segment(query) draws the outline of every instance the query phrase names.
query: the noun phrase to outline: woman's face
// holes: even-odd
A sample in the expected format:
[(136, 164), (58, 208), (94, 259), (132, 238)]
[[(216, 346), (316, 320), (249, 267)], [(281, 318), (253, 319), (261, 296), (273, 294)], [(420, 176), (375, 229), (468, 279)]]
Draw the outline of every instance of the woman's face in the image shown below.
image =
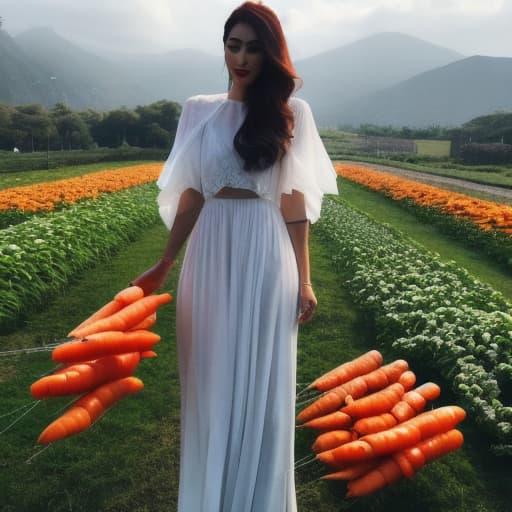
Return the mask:
[(262, 70), (264, 56), (262, 45), (252, 27), (245, 23), (237, 23), (232, 29), (229, 34), (225, 44), (225, 59), (228, 70), (233, 81), (233, 86), (239, 89), (244, 89), (254, 81)]

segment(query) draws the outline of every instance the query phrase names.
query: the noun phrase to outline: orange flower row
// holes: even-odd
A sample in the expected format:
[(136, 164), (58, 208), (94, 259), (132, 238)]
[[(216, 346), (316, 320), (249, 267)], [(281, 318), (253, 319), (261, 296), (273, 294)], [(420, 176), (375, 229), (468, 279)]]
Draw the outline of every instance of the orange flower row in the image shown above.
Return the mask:
[(446, 213), (472, 221), (484, 230), (497, 229), (512, 234), (512, 207), (476, 198), (442, 189), (357, 165), (337, 164), (335, 168), (338, 175), (363, 185), (368, 188), (381, 192), (395, 200), (410, 199), (420, 206), (437, 208)]
[(154, 181), (158, 178), (162, 168), (161, 163), (139, 165), (90, 173), (77, 177), (25, 186), (16, 187), (0, 190), (0, 210), (7, 210), (14, 209), (33, 212), (54, 210), (60, 204), (72, 204), (84, 199), (92, 199), (97, 198), (99, 194), (115, 192)]

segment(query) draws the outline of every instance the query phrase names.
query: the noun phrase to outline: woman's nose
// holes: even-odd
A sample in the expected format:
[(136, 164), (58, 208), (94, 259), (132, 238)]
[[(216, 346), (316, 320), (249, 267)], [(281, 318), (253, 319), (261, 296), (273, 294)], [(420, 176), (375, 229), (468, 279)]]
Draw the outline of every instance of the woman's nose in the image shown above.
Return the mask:
[(243, 65), (247, 64), (247, 51), (245, 48), (241, 48), (237, 55), (238, 59), (238, 65)]

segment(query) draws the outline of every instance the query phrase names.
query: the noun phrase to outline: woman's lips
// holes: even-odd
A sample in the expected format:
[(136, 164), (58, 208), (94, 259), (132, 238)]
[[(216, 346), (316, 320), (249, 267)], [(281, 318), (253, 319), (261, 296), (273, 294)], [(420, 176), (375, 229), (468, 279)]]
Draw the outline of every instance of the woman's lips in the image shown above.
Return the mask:
[(239, 70), (235, 69), (234, 72), (237, 76), (242, 77), (244, 77), (250, 74), (250, 71), (248, 70)]

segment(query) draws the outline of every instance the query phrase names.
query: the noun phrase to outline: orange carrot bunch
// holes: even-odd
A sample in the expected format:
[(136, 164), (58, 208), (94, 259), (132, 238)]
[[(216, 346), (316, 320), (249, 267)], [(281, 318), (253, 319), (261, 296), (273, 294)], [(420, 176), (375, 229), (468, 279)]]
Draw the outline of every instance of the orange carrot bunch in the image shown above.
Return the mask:
[(132, 376), (141, 359), (156, 357), (153, 347), (161, 339), (158, 335), (148, 330), (156, 321), (156, 312), (159, 307), (171, 301), (172, 297), (168, 293), (146, 296), (140, 287), (131, 286), (117, 293), (114, 299), (98, 310), (72, 330), (68, 336), (70, 340), (62, 343), (55, 347), (52, 353), (52, 360), (63, 364), (64, 366), (34, 382), (31, 387), (32, 396), (37, 399), (78, 394), (82, 395), (65, 413), (46, 428), (37, 440), (41, 443), (50, 443), (85, 430), (90, 426), (115, 403), (126, 396), (143, 388), (143, 382)]
[(356, 359), (349, 361), (319, 377), (307, 388), (324, 392), (297, 415), (301, 427), (316, 429), (319, 433), (312, 447), (316, 459), (335, 471), (321, 477), (327, 480), (343, 480), (347, 482), (347, 498), (370, 494), (398, 481), (404, 476), (411, 479), (417, 470), (429, 462), (459, 448), (463, 442), (463, 433), (453, 428), (467, 416), (461, 407), (451, 405), (425, 411), (427, 403), (438, 398), (442, 389), (434, 382), (427, 382), (413, 389), (417, 378), (406, 362), (401, 359), (381, 367), (382, 357), (377, 351), (373, 350)]

